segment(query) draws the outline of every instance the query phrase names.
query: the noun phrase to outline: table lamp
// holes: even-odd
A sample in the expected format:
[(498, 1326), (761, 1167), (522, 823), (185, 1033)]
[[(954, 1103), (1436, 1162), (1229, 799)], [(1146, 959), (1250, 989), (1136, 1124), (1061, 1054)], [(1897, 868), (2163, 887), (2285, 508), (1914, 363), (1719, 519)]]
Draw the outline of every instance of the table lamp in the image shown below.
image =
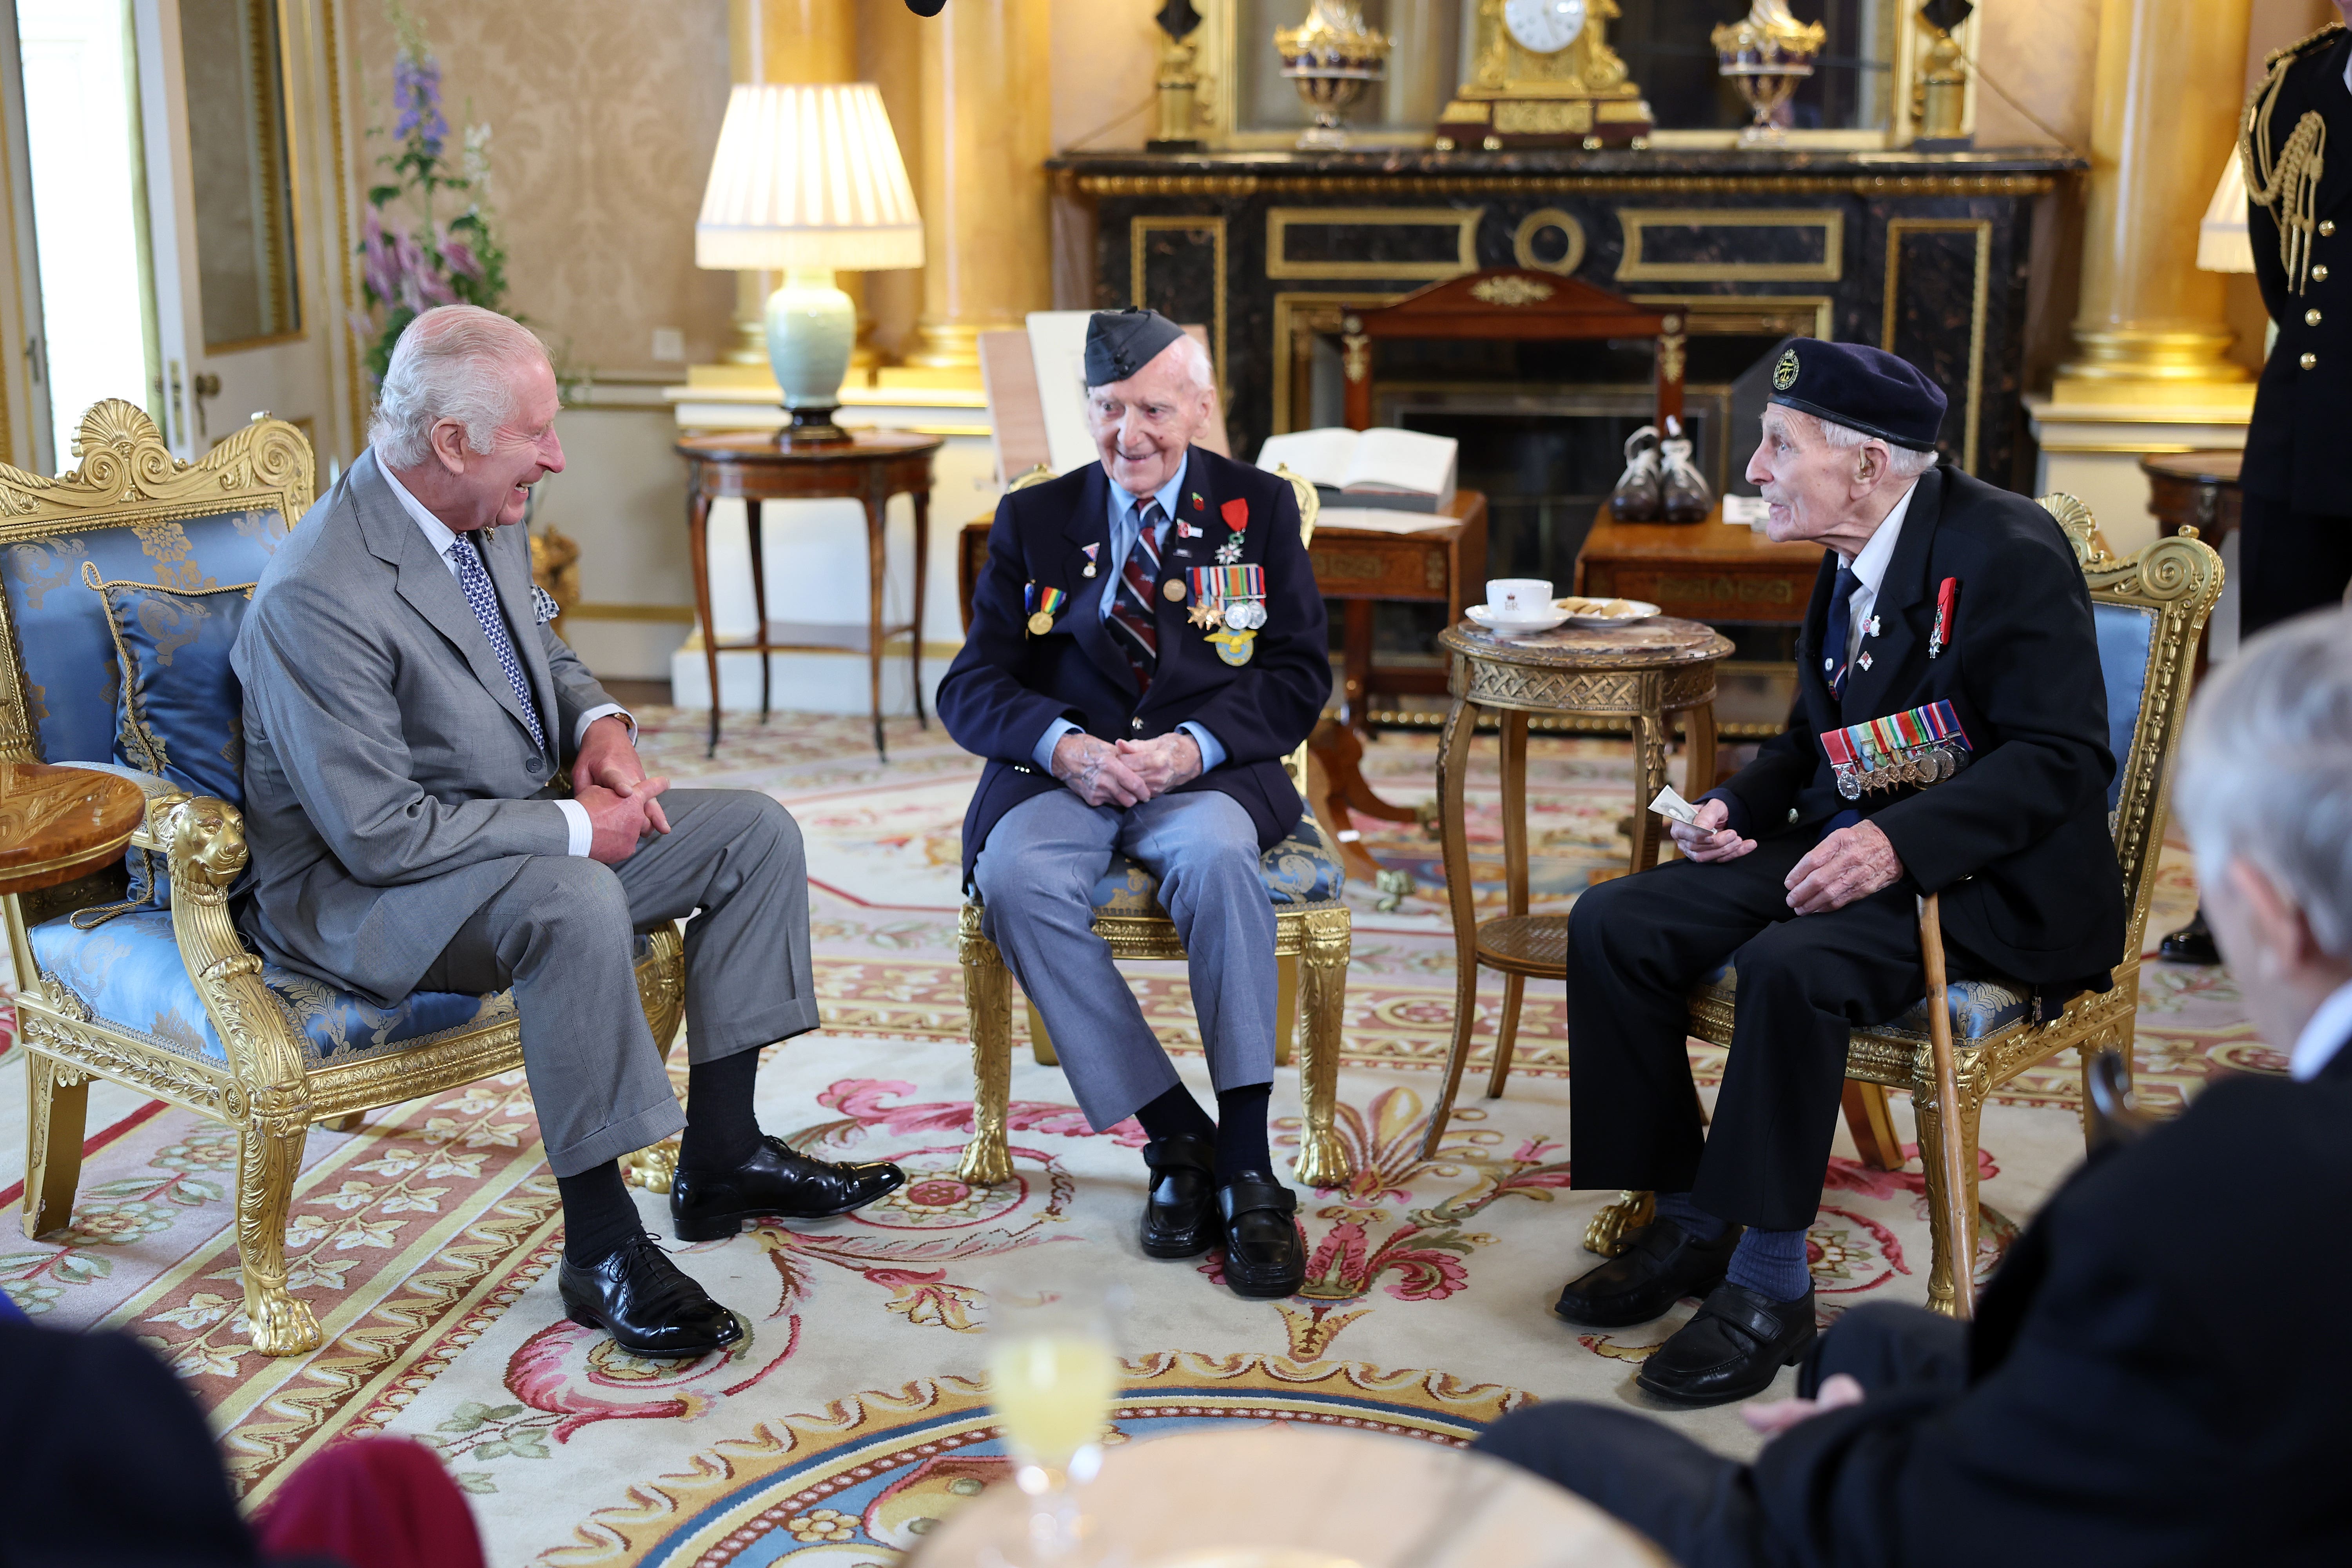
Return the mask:
[(764, 324), (770, 363), (791, 419), (777, 439), (788, 447), (845, 443), (852, 438), (833, 421), (857, 331), (852, 301), (835, 285), (834, 271), (912, 268), (925, 262), (921, 222), (884, 103), (875, 84), (740, 85), (731, 89), (696, 229), (696, 265), (709, 269), (782, 271), (784, 280), (765, 303)]

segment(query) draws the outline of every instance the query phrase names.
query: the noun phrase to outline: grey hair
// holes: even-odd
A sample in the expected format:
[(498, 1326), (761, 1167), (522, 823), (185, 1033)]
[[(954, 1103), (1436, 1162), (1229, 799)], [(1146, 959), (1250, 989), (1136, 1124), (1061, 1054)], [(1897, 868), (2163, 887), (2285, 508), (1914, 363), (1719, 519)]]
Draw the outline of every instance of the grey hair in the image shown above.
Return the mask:
[(1874, 441), (1885, 447), (1889, 453), (1888, 472), (1898, 480), (1915, 478), (1935, 465), (1938, 456), (1933, 451), (1921, 451), (1896, 445), (1845, 425), (1783, 405), (1772, 405), (1782, 408), (1783, 413), (1811, 421), (1828, 446), (1834, 449), (1852, 450)]
[(2352, 956), (2352, 613), (2336, 608), (2302, 616), (2255, 637), (2198, 692), (2191, 706), (2173, 797), (2194, 845), (2200, 880), (2216, 883), (2233, 858), (2252, 862), (2300, 907), (2321, 947), (2335, 958)]
[(442, 419), (456, 419), (463, 427), (468, 446), (478, 454), (489, 453), (497, 428), (517, 413), (509, 371), (527, 363), (551, 363), (545, 346), (530, 331), (509, 317), (476, 306), (454, 304), (425, 310), (412, 321), (396, 342), (379, 395), (368, 437), (381, 462), (396, 470), (418, 467), (429, 456), (432, 427)]

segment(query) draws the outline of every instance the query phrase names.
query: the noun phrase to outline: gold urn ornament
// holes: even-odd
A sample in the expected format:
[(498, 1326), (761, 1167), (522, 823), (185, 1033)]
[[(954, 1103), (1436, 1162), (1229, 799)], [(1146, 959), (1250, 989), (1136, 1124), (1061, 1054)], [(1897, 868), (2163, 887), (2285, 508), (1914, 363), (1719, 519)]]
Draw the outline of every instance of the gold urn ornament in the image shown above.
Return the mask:
[(1297, 28), (1276, 28), (1273, 42), (1283, 61), (1282, 74), (1294, 81), (1314, 121), (1297, 142), (1301, 150), (1335, 149), (1348, 146), (1345, 115), (1361, 95), (1367, 84), (1385, 80), (1385, 62), (1391, 46), (1386, 35), (1366, 24), (1357, 0), (1314, 0), (1307, 16)]
[(1754, 0), (1748, 16), (1738, 22), (1717, 25), (1709, 39), (1719, 58), (1719, 74), (1734, 80), (1753, 111), (1753, 121), (1740, 132), (1740, 146), (1781, 145), (1787, 138), (1779, 115), (1799, 81), (1812, 75), (1813, 63), (1827, 41), (1824, 28), (1821, 23), (1800, 24), (1784, 0)]
[(1622, 16), (1616, 0), (1476, 0), (1475, 45), (1465, 79), (1440, 118), (1436, 151), (1498, 151), (1518, 146), (1647, 147), (1652, 113), (1622, 59), (1607, 43), (1607, 25)]

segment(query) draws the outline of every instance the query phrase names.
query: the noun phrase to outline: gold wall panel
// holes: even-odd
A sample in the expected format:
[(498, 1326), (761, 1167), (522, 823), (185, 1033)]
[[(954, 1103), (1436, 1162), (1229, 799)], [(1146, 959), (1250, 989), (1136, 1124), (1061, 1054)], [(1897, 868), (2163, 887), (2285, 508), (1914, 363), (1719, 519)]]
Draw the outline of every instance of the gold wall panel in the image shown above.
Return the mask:
[[(1580, 221), (1558, 207), (1547, 207), (1529, 213), (1518, 225), (1513, 236), (1514, 258), (1521, 268), (1569, 275), (1574, 274), (1587, 252), (1587, 237)], [(1569, 242), (1565, 255), (1558, 262), (1547, 262), (1537, 258), (1532, 246), (1536, 235), (1548, 227), (1560, 228)]]
[(1310, 392), (1308, 382), (1312, 339), (1317, 333), (1339, 334), (1341, 320), (1349, 310), (1389, 304), (1403, 297), (1402, 292), (1339, 292), (1290, 291), (1273, 294), (1271, 434), (1285, 434), (1296, 429), (1295, 417), (1305, 414)]
[[(1485, 209), (1448, 207), (1268, 208), (1265, 277), (1276, 279), (1358, 279), (1442, 280), (1477, 269), (1475, 236)], [(1448, 261), (1290, 260), (1287, 250), (1287, 232), (1294, 226), (1416, 227), (1452, 230), (1457, 251)]]
[[(1844, 213), (1839, 209), (1624, 208), (1618, 213), (1625, 245), (1616, 276), (1619, 281), (1838, 281), (1842, 277)], [(1822, 254), (1819, 261), (1659, 261), (1644, 258), (1646, 230), (1692, 226), (1703, 229), (1777, 228), (1814, 230), (1822, 234)]]
[(1686, 331), (1694, 334), (1806, 335), (1827, 341), (1834, 338), (1834, 301), (1830, 296), (1644, 293), (1629, 296), (1636, 304), (1678, 309), (1686, 314)]
[(1213, 276), (1213, 320), (1211, 326), (1215, 374), (1221, 388), (1230, 385), (1231, 371), (1227, 355), (1228, 249), (1227, 219), (1223, 216), (1139, 216), (1130, 221), (1130, 300), (1133, 306), (1147, 306), (1148, 236), (1154, 233), (1208, 233), (1211, 237)]
[(1904, 240), (1909, 235), (1937, 233), (1970, 234), (1974, 238), (1963, 447), (1960, 466), (1972, 475), (1977, 471), (1990, 268), (1991, 219), (1895, 218), (1888, 222), (1885, 241), (1886, 262), (1881, 347), (1894, 353)]

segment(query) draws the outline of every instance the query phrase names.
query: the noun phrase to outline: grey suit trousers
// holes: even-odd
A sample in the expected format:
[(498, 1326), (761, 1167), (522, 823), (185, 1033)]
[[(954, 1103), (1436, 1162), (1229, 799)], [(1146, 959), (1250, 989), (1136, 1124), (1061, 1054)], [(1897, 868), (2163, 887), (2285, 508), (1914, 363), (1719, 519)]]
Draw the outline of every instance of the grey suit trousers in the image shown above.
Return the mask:
[(999, 818), (975, 863), (974, 880), (984, 904), (984, 931), (1045, 1023), (1081, 1110), (1096, 1131), (1107, 1130), (1180, 1081), (1105, 944), (1092, 931), (1092, 890), (1118, 849), (1151, 871), (1187, 953), (1192, 997), (1214, 1085), (1220, 1090), (1271, 1082), (1274, 1075), (1277, 973), (1275, 912), (1260, 876), (1255, 827), (1246, 810), (1225, 795), (1206, 791), (1158, 797), (1131, 808), (1089, 807), (1066, 788), (1026, 800)]
[(798, 826), (781, 804), (754, 792), (677, 790), (661, 796), (672, 832), (650, 837), (617, 868), (574, 857), (535, 857), (469, 919), (428, 969), (418, 988), (451, 992), (514, 991), (527, 1073), (551, 1167), (559, 1177), (575, 1175), (680, 1131), (685, 1121), (642, 1013), (631, 956), (635, 931), (685, 917), (686, 1007), (690, 1062), (712, 1061), (817, 1027), (803, 850)]

